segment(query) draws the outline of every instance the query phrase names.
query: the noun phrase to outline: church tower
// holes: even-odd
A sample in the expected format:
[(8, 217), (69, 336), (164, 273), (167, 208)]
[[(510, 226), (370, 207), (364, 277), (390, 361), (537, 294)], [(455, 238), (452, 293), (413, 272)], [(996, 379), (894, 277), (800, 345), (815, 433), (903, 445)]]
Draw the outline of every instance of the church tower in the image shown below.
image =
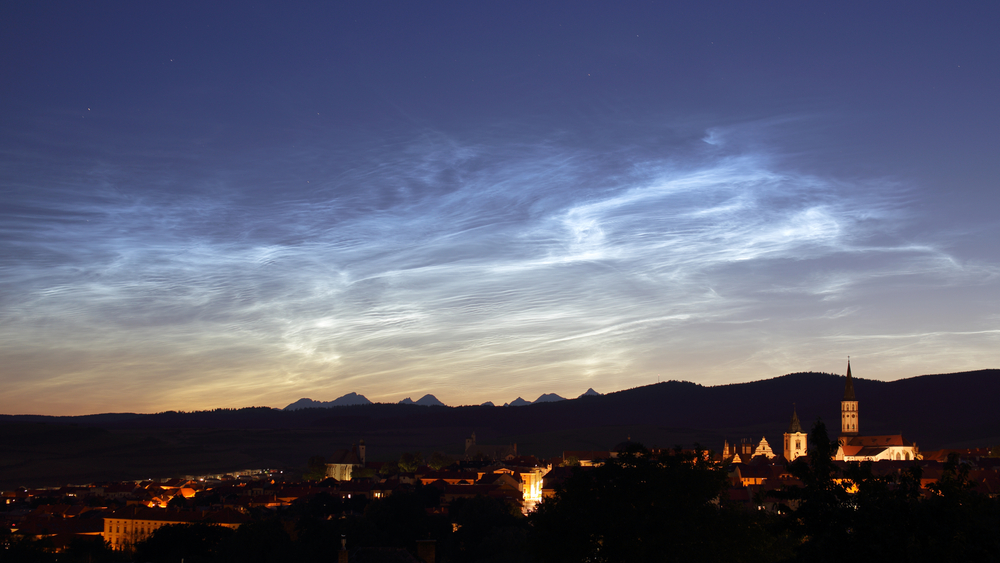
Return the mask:
[(793, 461), (798, 457), (806, 455), (808, 449), (807, 438), (807, 434), (802, 431), (801, 425), (793, 404), (793, 415), (788, 430), (784, 435), (784, 449), (783, 454), (785, 459), (789, 462)]
[(850, 364), (848, 360), (847, 374), (844, 397), (842, 401), (842, 424), (841, 435), (846, 436), (856, 436), (859, 432), (859, 423), (858, 402), (855, 395)]

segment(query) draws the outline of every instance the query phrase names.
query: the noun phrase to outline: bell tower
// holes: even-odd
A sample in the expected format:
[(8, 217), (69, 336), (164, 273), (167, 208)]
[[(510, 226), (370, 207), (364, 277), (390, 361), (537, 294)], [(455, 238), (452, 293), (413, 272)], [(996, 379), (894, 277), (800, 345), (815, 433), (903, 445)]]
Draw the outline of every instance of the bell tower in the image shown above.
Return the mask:
[(841, 404), (842, 418), (842, 424), (841, 435), (850, 436), (856, 436), (859, 432), (859, 423), (858, 402), (855, 395), (851, 370), (850, 363), (848, 359), (847, 375), (846, 380), (844, 397)]
[(790, 425), (787, 432), (783, 434), (784, 442), (784, 447), (783, 456), (789, 462), (793, 461), (798, 457), (806, 455), (808, 450), (807, 435), (803, 431), (795, 408), (793, 404), (793, 414)]

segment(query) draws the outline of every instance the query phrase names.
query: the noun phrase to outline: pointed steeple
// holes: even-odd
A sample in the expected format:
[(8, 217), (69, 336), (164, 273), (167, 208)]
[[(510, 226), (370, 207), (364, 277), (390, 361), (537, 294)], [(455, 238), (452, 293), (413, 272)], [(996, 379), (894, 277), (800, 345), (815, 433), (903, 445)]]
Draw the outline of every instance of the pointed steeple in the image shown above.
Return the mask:
[(793, 405), (793, 414), (789, 428), (787, 432), (788, 434), (797, 433), (802, 433), (802, 429), (794, 404)]
[(850, 362), (848, 359), (847, 375), (845, 388), (844, 401), (857, 401), (855, 394), (853, 384), (852, 376), (851, 371)]

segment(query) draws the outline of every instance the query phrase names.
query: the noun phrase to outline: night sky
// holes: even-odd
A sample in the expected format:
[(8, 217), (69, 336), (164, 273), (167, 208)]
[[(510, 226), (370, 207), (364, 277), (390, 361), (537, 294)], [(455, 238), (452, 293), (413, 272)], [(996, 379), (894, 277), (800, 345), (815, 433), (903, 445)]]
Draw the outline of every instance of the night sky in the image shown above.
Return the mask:
[(844, 372), (848, 355), (856, 377), (886, 380), (1000, 366), (1000, 40), (1000, 2), (365, 2), (5, 2), (0, 20), (0, 413), (62, 414), (285, 405), (303, 396), (328, 401), (352, 391), (384, 403), (431, 393), (450, 406), (622, 389), (673, 379), (715, 384), (758, 380), (798, 371)]

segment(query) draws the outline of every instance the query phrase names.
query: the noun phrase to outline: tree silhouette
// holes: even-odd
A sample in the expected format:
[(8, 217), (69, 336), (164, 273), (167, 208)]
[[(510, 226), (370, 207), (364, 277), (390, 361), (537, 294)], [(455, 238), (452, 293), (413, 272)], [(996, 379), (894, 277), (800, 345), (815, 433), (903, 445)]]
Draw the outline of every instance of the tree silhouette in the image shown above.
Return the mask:
[(788, 551), (777, 546), (753, 514), (728, 508), (720, 499), (728, 484), (725, 468), (710, 466), (701, 452), (683, 452), (679, 449), (655, 454), (634, 442), (613, 459), (598, 467), (577, 467), (553, 498), (544, 500), (530, 518), (533, 525), (532, 550), (544, 562), (618, 562), (682, 560), (770, 561), (782, 557)]

